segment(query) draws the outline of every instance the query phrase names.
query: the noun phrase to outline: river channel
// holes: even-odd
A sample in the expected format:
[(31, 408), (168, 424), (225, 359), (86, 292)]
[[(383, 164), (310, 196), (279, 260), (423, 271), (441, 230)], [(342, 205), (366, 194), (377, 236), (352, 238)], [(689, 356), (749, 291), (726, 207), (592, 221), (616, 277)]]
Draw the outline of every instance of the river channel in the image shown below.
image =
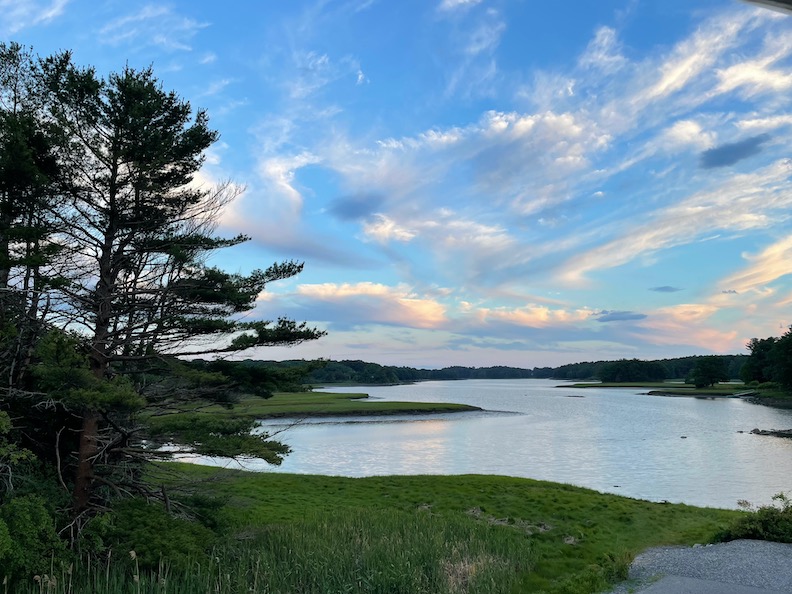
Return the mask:
[(418, 416), (327, 418), (262, 423), (262, 431), (283, 431), (276, 436), (294, 450), (277, 469), (258, 460), (244, 460), (243, 467), (250, 470), (347, 476), (352, 477), (397, 474), (497, 474), (561, 482), (652, 501), (680, 502), (702, 506), (735, 508), (742, 499), (756, 505), (769, 503), (775, 493), (792, 491), (792, 439), (749, 434), (752, 429), (792, 429), (792, 410), (779, 410), (732, 398), (712, 399), (648, 396), (645, 389), (574, 389), (549, 380), (466, 380), (394, 386), (369, 386), (358, 388), (326, 388), (322, 391), (368, 393), (371, 399), (463, 403), (482, 407), (486, 412)]

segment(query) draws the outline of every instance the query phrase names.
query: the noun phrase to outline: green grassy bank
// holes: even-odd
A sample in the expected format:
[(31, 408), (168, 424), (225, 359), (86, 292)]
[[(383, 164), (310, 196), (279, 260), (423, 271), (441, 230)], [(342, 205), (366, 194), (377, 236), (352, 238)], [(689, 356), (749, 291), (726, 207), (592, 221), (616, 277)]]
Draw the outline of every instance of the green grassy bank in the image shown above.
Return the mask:
[(231, 408), (225, 408), (219, 405), (208, 405), (200, 408), (198, 412), (220, 417), (258, 419), (285, 417), (297, 418), (323, 416), (349, 416), (438, 413), (482, 410), (477, 407), (460, 404), (448, 403), (387, 402), (368, 399), (367, 393), (342, 393), (298, 392), (296, 393), (276, 393), (270, 398), (265, 399), (253, 396), (243, 398)]
[[(408, 476), (352, 478), (242, 472), (173, 463), (159, 465), (151, 476), (152, 484), (166, 485), (176, 497), (179, 485), (191, 484), (214, 531), (203, 543), (207, 554), (200, 553), (195, 544), (203, 538), (151, 511), (119, 512), (121, 540), (112, 560), (81, 561), (70, 573), (63, 571), (56, 576), (56, 588), (44, 589), (39, 582), (20, 592), (134, 592), (233, 593), (238, 592), (319, 593), (488, 594), (527, 592), (598, 592), (624, 577), (632, 556), (650, 546), (704, 542), (739, 516), (739, 512), (645, 502), (554, 483), (495, 476)], [(161, 561), (162, 553), (182, 555), (171, 563)]]
[(478, 539), (487, 540), (496, 536), (529, 556), (519, 564), (510, 560), (521, 591), (590, 591), (619, 576), (634, 555), (649, 546), (703, 542), (712, 538), (714, 532), (736, 516), (736, 512), (700, 509), (687, 506), (649, 503), (570, 486), (526, 479), (492, 476), (423, 476), (373, 477), (361, 479), (291, 475), (274, 475), (231, 472), (218, 476), (210, 469), (188, 468), (190, 475), (214, 476), (211, 491), (234, 504), (225, 509), (230, 524), (241, 528), (299, 521), (308, 510), (342, 518), (365, 508), (370, 513), (395, 513), (407, 518), (468, 524)]

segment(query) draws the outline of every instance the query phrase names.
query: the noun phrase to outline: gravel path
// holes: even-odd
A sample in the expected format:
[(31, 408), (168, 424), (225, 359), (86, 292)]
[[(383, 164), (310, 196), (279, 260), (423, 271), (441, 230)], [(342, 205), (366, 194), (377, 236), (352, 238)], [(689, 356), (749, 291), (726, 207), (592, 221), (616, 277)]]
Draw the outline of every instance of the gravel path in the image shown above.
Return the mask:
[(636, 557), (630, 569), (628, 581), (618, 585), (610, 594), (623, 594), (642, 592), (649, 594), (704, 591), (704, 586), (709, 585), (714, 592), (782, 592), (792, 593), (792, 544), (752, 540), (738, 540), (726, 543), (689, 547), (663, 547), (650, 549)]

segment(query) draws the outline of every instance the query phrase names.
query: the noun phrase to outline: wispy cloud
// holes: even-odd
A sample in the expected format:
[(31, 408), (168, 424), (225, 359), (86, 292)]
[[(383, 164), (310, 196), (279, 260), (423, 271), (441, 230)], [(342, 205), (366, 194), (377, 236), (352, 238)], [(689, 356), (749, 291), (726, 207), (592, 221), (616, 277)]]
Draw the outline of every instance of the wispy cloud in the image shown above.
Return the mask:
[(584, 52), (578, 62), (579, 67), (586, 69), (594, 69), (609, 74), (613, 74), (624, 66), (628, 64), (627, 58), (622, 55), (621, 45), (618, 41), (616, 31), (609, 27), (600, 27)]
[(63, 14), (69, 0), (53, 0), (49, 2), (43, 2), (35, 0), (0, 0), (0, 34), (7, 35), (13, 35), (26, 28), (33, 26), (47, 24)]
[(397, 224), (394, 220), (383, 214), (377, 213), (368, 221), (363, 226), (363, 231), (365, 236), (378, 242), (385, 244), (394, 241), (406, 242), (411, 240), (416, 236), (416, 232)]
[[(725, 279), (714, 294), (687, 278), (680, 280), (691, 299), (704, 302), (654, 309), (637, 292), (614, 305), (594, 281), (608, 269), (647, 267), (653, 279), (673, 278), (657, 265), (672, 250), (710, 239), (726, 243), (738, 237), (776, 231), (790, 220), (792, 197), (787, 190), (790, 167), (775, 131), (792, 125), (780, 99), (771, 105), (746, 92), (740, 76), (758, 64), (782, 81), (792, 49), (770, 39), (781, 30), (758, 12), (730, 8), (703, 19), (693, 33), (671, 47), (638, 55), (634, 48), (625, 48), (616, 27), (599, 27), (570, 69), (544, 72), (506, 101), (498, 58), (508, 21), (502, 12), (472, 3), (448, 1), (437, 6), (450, 18), (436, 19), (453, 41), (452, 57), (436, 89), (443, 99), (465, 102), (490, 92), (492, 108), (477, 115), (398, 134), (381, 134), (380, 121), (356, 133), (330, 91), (344, 86), (353, 92), (366, 75), (356, 59), (296, 46), (290, 55), (290, 75), (280, 79), (287, 108), (269, 115), (261, 127), (256, 208), (249, 200), (243, 214), (250, 228), (259, 215), (307, 231), (306, 196), (316, 201), (330, 225), (344, 225), (361, 255), (389, 262), (405, 284), (332, 283), (301, 290), (292, 297), (322, 320), (336, 319), (347, 328), (369, 325), (395, 325), (410, 314), (418, 317), (412, 328), (454, 329), (459, 346), (502, 348), (543, 348), (607, 343), (612, 352), (628, 353), (651, 335), (656, 344), (727, 350), (742, 342), (742, 330), (716, 330), (726, 315), (750, 304), (738, 277)], [(497, 297), (508, 291), (538, 293), (537, 287), (570, 290), (570, 297), (553, 304), (535, 300), (507, 306)], [(257, 235), (279, 248), (298, 244), (299, 235), (265, 224)], [(316, 170), (333, 179), (335, 193), (315, 197), (309, 181)], [(460, 288), (454, 299), (406, 288), (435, 282)], [(664, 285), (647, 288), (667, 303), (683, 288)], [(309, 236), (303, 249), (320, 259), (319, 243)], [(746, 172), (746, 157), (759, 154), (761, 166)], [(740, 98), (736, 111), (729, 100)]]
[(539, 328), (552, 327), (560, 325), (573, 325), (591, 318), (594, 312), (587, 308), (571, 309), (545, 306), (545, 305), (530, 304), (522, 307), (513, 309), (503, 308), (479, 308), (475, 313), (476, 317), (483, 323), (496, 322), (507, 323), (523, 327)]
[(749, 266), (727, 277), (721, 281), (720, 285), (738, 293), (753, 291), (760, 291), (784, 276), (792, 275), (792, 236), (788, 236), (772, 244), (756, 255), (745, 254), (744, 258), (749, 262)]
[(722, 353), (732, 353), (740, 350), (743, 346), (743, 340), (740, 336), (739, 332), (733, 329), (722, 329), (710, 325), (710, 319), (719, 311), (716, 306), (704, 304), (682, 304), (653, 311), (651, 316), (639, 323), (642, 327), (651, 332), (651, 339), (654, 344), (667, 345), (675, 345), (684, 344), (689, 345), (699, 351), (703, 351)]
[(343, 284), (327, 283), (315, 285), (300, 285), (296, 291), (303, 304), (313, 309), (321, 309), (332, 310), (333, 314), (326, 317), (342, 325), (383, 324), (391, 324), (413, 328), (434, 328), (442, 325), (446, 320), (445, 307), (437, 301), (417, 295), (405, 286), (394, 287), (376, 283), (364, 282), (355, 284)]
[(443, 0), (438, 7), (439, 10), (444, 11), (450, 11), (469, 8), (476, 5), (481, 3), (484, 0)]
[(201, 30), (207, 27), (209, 23), (203, 23), (191, 18), (180, 15), (175, 12), (168, 6), (156, 4), (147, 4), (137, 11), (116, 18), (105, 24), (99, 31), (99, 41), (111, 45), (133, 45), (137, 47), (152, 45), (171, 51), (192, 51), (192, 38)]
[(334, 82), (344, 79), (349, 79), (355, 85), (360, 85), (366, 82), (366, 78), (361, 68), (358, 60), (351, 56), (347, 55), (336, 60), (332, 59), (330, 55), (312, 50), (307, 51), (297, 50), (291, 56), (293, 71), (285, 75), (284, 84), (291, 100), (304, 100), (308, 98)]
[(563, 266), (563, 278), (570, 282), (579, 282), (584, 274), (593, 270), (615, 267), (631, 261), (645, 254), (689, 243), (715, 230), (738, 232), (749, 230), (765, 229), (788, 219), (788, 211), (792, 206), (792, 197), (786, 189), (787, 181), (792, 165), (787, 160), (782, 160), (751, 174), (736, 175), (726, 181), (719, 187), (692, 195), (671, 206), (659, 209), (650, 216), (648, 222), (638, 224), (621, 235), (589, 251), (576, 256)]
[(209, 96), (216, 95), (222, 92), (223, 90), (234, 82), (234, 80), (229, 78), (225, 78), (211, 82), (210, 82), (204, 91), (202, 96)]
[(461, 97), (466, 99), (483, 96), (494, 96), (493, 83), (499, 75), (496, 53), (502, 37), (507, 28), (506, 23), (497, 9), (488, 9), (474, 19), (472, 24), (467, 24), (453, 36), (448, 51), (455, 58), (448, 73), (445, 91), (446, 98)]

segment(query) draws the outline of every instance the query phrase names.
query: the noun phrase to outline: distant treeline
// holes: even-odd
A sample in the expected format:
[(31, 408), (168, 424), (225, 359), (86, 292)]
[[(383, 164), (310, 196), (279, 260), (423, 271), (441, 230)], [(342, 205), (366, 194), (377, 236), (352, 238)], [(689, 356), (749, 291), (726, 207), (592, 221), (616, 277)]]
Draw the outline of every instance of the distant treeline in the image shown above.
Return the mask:
[[(608, 382), (660, 381), (667, 379), (688, 379), (702, 356), (691, 356), (679, 358), (644, 361), (636, 359), (612, 361), (582, 362), (555, 367), (532, 368), (533, 378), (544, 378), (578, 380), (597, 379)], [(722, 361), (729, 379), (739, 379), (741, 370), (748, 359), (748, 355), (724, 355), (719, 357)]]
[[(278, 384), (286, 380), (293, 383), (298, 375), (303, 383), (312, 384), (345, 383), (376, 384), (391, 384), (415, 381), (438, 380), (545, 378), (553, 379), (586, 380), (596, 379), (609, 382), (661, 381), (667, 379), (685, 379), (690, 377), (701, 356), (650, 361), (632, 360), (585, 362), (553, 367), (518, 368), (505, 366), (479, 367), (452, 366), (439, 369), (419, 369), (402, 366), (385, 366), (360, 360), (276, 361), (245, 361), (243, 365), (267, 368), (273, 371), (273, 383)], [(739, 379), (741, 368), (748, 359), (748, 355), (727, 355), (720, 357), (729, 378)]]

